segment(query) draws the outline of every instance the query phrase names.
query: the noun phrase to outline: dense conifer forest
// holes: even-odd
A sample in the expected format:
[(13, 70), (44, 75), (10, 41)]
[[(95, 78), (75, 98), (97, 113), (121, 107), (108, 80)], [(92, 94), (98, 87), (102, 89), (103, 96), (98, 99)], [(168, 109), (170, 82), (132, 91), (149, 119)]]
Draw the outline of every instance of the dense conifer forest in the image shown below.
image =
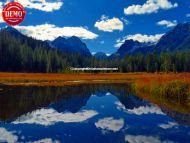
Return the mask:
[(109, 68), (114, 67), (118, 67), (120, 72), (190, 72), (190, 52), (186, 50), (187, 51), (175, 52), (167, 52), (159, 53), (153, 52), (145, 54), (139, 53), (134, 54), (130, 55), (127, 55), (123, 58), (119, 57), (115, 58), (98, 59), (93, 56), (86, 57), (80, 54), (71, 54), (65, 53), (56, 48), (52, 48), (47, 42), (43, 42), (35, 39), (20, 35), (15, 36), (15, 35), (2, 29), (0, 32), (0, 71), (7, 72), (38, 72), (47, 73), (56, 72), (54, 73), (61, 72), (71, 72), (69, 67), (100, 67), (98, 68), (105, 67)]

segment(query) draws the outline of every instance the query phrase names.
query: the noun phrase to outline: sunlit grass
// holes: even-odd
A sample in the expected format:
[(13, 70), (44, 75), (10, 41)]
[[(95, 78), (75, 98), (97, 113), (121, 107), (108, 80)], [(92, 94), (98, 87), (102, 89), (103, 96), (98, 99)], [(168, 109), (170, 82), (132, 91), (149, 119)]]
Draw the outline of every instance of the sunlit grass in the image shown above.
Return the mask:
[(177, 79), (179, 80), (172, 79), (174, 80), (165, 80), (165, 82), (160, 82), (155, 80), (151, 80), (149, 83), (149, 84), (144, 85), (137, 83), (135, 85), (136, 95), (140, 96), (144, 99), (146, 99), (154, 103), (163, 107), (163, 108), (167, 108), (183, 113), (189, 113), (190, 111), (190, 85), (188, 81), (187, 80)]

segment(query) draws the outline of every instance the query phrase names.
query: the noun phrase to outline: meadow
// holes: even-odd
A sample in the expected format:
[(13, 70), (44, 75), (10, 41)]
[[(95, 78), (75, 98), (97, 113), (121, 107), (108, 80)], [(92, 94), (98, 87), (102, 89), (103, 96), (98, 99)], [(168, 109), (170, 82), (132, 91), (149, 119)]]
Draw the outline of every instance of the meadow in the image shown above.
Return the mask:
[(147, 86), (151, 84), (162, 84), (170, 82), (175, 80), (179, 80), (188, 83), (190, 83), (190, 73), (177, 73), (179, 74), (171, 73), (93, 73), (83, 73), (63, 74), (56, 74), (50, 73), (52, 74), (36, 73), (0, 73), (0, 84), (9, 85), (23, 85), (28, 86), (26, 85), (47, 86), (62, 86), (66, 84), (74, 84), (89, 83), (93, 83), (122, 82), (133, 82), (137, 83), (139, 87), (143, 86)]

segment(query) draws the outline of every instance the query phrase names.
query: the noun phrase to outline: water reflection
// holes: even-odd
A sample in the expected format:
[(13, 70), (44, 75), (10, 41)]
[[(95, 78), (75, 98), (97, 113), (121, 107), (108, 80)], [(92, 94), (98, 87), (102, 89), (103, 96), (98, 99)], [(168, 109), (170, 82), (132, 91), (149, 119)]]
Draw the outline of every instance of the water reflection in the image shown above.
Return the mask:
[(126, 142), (133, 143), (155, 143), (178, 142), (187, 143), (190, 139), (190, 125), (188, 122), (190, 119), (190, 114), (180, 113), (166, 108), (162, 108), (152, 103), (133, 95), (131, 85), (123, 84), (98, 84), (96, 85), (83, 85), (59, 87), (11, 87), (0, 87), (4, 89), (0, 94), (0, 142), (8, 142), (12, 143), (19, 142), (56, 142), (73, 143), (77, 142), (88, 143), (122, 143)]
[(56, 123), (60, 122), (69, 123), (82, 122), (89, 119), (98, 114), (96, 111), (92, 110), (86, 110), (80, 111), (76, 113), (68, 113), (70, 112), (64, 113), (60, 113), (55, 110), (51, 109), (41, 109), (39, 110), (34, 111), (31, 113), (29, 113), (20, 117), (19, 117), (14, 121), (11, 123), (18, 124), (35, 124), (47, 126), (54, 125)]

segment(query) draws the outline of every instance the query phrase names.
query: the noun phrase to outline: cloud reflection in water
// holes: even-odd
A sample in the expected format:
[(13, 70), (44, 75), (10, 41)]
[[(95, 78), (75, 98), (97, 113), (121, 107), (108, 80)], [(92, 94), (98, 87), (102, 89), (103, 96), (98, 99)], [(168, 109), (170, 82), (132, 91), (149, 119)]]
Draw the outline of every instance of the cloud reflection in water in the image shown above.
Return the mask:
[(18, 118), (14, 121), (12, 122), (15, 124), (35, 124), (42, 125), (46, 126), (53, 125), (58, 122), (71, 123), (78, 122), (82, 122), (91, 118), (98, 114), (96, 111), (92, 110), (86, 110), (80, 111), (76, 113), (69, 113), (71, 112), (65, 113), (60, 113), (53, 109), (39, 109), (41, 110), (37, 110), (22, 116)]

